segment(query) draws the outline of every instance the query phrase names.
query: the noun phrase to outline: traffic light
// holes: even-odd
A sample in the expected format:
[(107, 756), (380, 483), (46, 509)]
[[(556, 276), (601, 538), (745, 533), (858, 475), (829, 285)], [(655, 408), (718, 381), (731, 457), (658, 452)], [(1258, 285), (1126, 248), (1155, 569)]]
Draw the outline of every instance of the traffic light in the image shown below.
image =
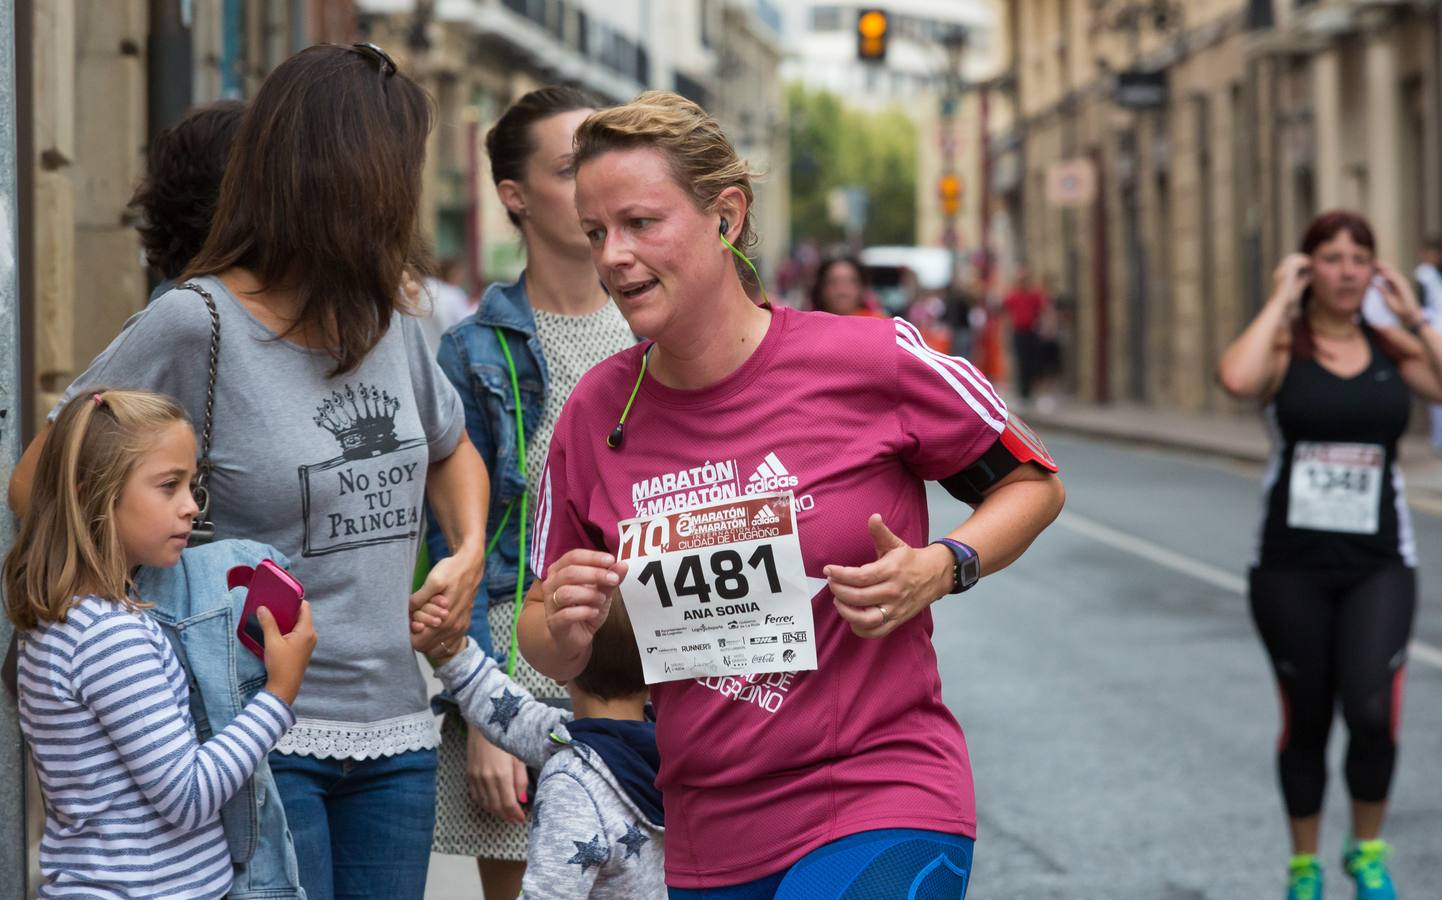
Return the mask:
[(890, 26), (889, 18), (886, 12), (873, 8), (859, 10), (857, 22), (857, 46), (858, 58), (865, 62), (885, 62)]
[(962, 190), (962, 183), (960, 177), (953, 173), (947, 173), (940, 178), (938, 189), (944, 215), (951, 218), (959, 213)]

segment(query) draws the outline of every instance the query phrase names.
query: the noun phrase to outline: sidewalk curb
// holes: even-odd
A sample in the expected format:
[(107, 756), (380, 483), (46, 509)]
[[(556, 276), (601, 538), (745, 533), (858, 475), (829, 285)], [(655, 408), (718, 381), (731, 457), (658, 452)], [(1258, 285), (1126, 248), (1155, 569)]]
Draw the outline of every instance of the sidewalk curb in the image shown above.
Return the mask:
[[(1088, 415), (1071, 414), (1061, 411), (1044, 413), (1033, 409), (1019, 413), (1044, 438), (1049, 433), (1071, 435), (1136, 446), (1210, 456), (1252, 465), (1265, 465), (1272, 451), (1258, 422), (1257, 441), (1249, 441), (1232, 434), (1210, 434), (1193, 430), (1168, 431), (1162, 421), (1151, 427), (1128, 416), (1108, 417), (1102, 409), (1090, 410)], [(1442, 516), (1442, 484), (1435, 474), (1424, 475), (1417, 467), (1427, 467), (1416, 447), (1404, 445), (1403, 470), (1409, 504)]]
[(1201, 438), (1141, 427), (1129, 427), (1124, 423), (1079, 421), (1075, 418), (1031, 410), (1022, 415), (1023, 419), (1044, 437), (1048, 433), (1058, 433), (1169, 450), (1224, 457), (1235, 461), (1258, 464), (1265, 463), (1270, 450), (1264, 445), (1260, 447), (1241, 446), (1240, 442), (1223, 438), (1212, 439)]

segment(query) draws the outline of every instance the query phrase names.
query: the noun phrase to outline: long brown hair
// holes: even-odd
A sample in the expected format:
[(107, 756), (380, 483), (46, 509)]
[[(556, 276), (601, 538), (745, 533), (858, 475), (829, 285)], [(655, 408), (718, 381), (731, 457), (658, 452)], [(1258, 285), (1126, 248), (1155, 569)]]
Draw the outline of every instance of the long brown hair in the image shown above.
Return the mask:
[(319, 44), (291, 56), (268, 76), (252, 101), (237, 136), (222, 184), (212, 229), (198, 256), (187, 266), (182, 278), (216, 274), (238, 265), (254, 273), (264, 289), (292, 290), (299, 301), (299, 315), (288, 332), (318, 334), (335, 362), (332, 376), (353, 370), (385, 334), (402, 301), (401, 280), (406, 269), (427, 273), (432, 267), (418, 224), (425, 143), (432, 124), (432, 101), (418, 85), (370, 50)]
[[(1345, 232), (1353, 242), (1369, 251), (1375, 258), (1376, 244), (1374, 233), (1367, 219), (1359, 213), (1350, 210), (1338, 209), (1322, 213), (1311, 222), (1303, 235), (1299, 248), (1300, 252), (1310, 257), (1324, 244)], [(1291, 352), (1296, 359), (1313, 359), (1316, 354), (1316, 344), (1307, 312), (1312, 298), (1312, 289), (1310, 285), (1304, 289), (1300, 301), (1301, 313), (1293, 325)], [(1364, 319), (1362, 323), (1363, 332), (1372, 334), (1385, 355), (1395, 363), (1401, 360), (1404, 354), (1387, 336), (1373, 329)]]
[(48, 621), (63, 621), (74, 597), (91, 593), (134, 607), (129, 568), (119, 534), (115, 511), (133, 468), (153, 446), (158, 432), (170, 424), (190, 421), (184, 409), (169, 396), (143, 391), (97, 388), (78, 395), (61, 410), (38, 458), (30, 505), (3, 568), (6, 614), (17, 629), (30, 629)]

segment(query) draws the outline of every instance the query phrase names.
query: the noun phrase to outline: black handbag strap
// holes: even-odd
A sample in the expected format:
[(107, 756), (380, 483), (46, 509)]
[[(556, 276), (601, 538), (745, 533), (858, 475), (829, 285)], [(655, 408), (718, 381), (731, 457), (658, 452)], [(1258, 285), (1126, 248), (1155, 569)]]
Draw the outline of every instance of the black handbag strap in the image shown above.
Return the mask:
[(211, 453), (213, 432), (215, 395), (218, 367), (220, 339), (220, 319), (216, 303), (210, 292), (195, 282), (188, 282), (178, 287), (198, 293), (207, 305), (211, 322), (206, 399), (200, 438), (200, 456), (197, 467), (197, 473), (192, 489), (199, 511), (193, 522), (191, 534), (191, 544), (206, 543), (215, 537), (215, 528), (210, 516), (211, 497), (210, 490), (210, 477), (212, 473)]

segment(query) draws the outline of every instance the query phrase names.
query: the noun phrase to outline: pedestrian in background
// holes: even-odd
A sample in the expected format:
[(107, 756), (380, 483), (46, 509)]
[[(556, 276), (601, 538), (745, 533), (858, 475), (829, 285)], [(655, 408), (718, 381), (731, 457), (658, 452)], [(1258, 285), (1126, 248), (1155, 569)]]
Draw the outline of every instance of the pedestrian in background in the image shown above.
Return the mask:
[[(462, 639), (483, 565), (486, 471), (466, 436), (460, 400), (428, 352), (401, 285), (404, 272), (428, 269), (418, 218), (425, 147), (431, 124), (430, 98), (373, 45), (319, 45), (295, 54), (271, 72), (253, 99), (234, 141), (209, 237), (178, 280), (194, 282), (214, 300), (213, 314), (193, 291), (176, 288), (135, 316), (67, 391), (67, 400), (97, 383), (142, 387), (173, 395), (195, 421), (204, 421), (213, 399), (206, 350), (219, 322), (219, 358), (214, 382), (211, 517), (219, 536), (256, 539), (280, 550), (310, 594), (325, 598), (314, 610), (320, 643), (295, 708), (298, 719), (270, 758), (293, 837), (302, 885), (312, 900), (343, 896), (403, 900), (423, 897), (434, 822), (437, 732), (414, 653)], [(411, 584), (425, 497), (458, 553), (435, 566), (412, 599)], [(452, 601), (446, 620), (412, 640), (409, 604), (440, 593)], [(48, 437), (43, 431), (22, 457), (11, 483), (12, 507), (25, 508), (36, 456)]]
[(245, 103), (233, 100), (222, 100), (190, 110), (176, 124), (157, 133), (148, 150), (146, 172), (128, 204), (140, 214), (138, 230), (148, 266), (162, 279), (148, 297), (152, 301), (172, 288), (178, 276), (199, 251), (209, 232), (231, 146), (245, 112)]
[(811, 306), (813, 310), (844, 316), (853, 315), (877, 318), (885, 317), (877, 309), (875, 299), (869, 296), (869, 289), (864, 269), (858, 259), (843, 256), (830, 258), (822, 262), (816, 273), (811, 292)]
[(1030, 401), (1044, 365), (1044, 348), (1041, 327), (1049, 305), (1047, 297), (1041, 286), (1033, 281), (1030, 271), (1024, 266), (1018, 266), (1013, 287), (1003, 298), (1003, 306), (1008, 318), (1012, 336), (1017, 376), (1017, 387), (1020, 398), (1025, 403)]
[[(1397, 443), (1406, 430), (1412, 395), (1442, 401), (1442, 335), (1429, 325), (1406, 277), (1377, 259), (1371, 226), (1357, 213), (1334, 210), (1311, 223), (1297, 252), (1286, 257), (1275, 270), (1273, 293), (1253, 322), (1228, 348), (1219, 365), (1220, 384), (1234, 397), (1262, 399), (1276, 439), (1267, 481), (1260, 546), (1250, 576), (1250, 610), (1272, 663), (1282, 698), (1283, 728), (1276, 761), (1294, 849), (1289, 865), (1289, 900), (1319, 900), (1324, 873), (1318, 857), (1328, 736), (1339, 700), (1350, 734), (1344, 773), (1352, 800), (1351, 834), (1342, 861), (1362, 900), (1393, 900), (1396, 895), (1385, 863), (1390, 851), (1381, 834), (1395, 761), (1405, 663), (1416, 606), (1416, 550), (1397, 461)], [(1375, 278), (1392, 315), (1417, 338), (1371, 326), (1361, 316), (1364, 296)]]
[[(1419, 259), (1413, 275), (1419, 289), (1422, 306), (1427, 319), (1435, 324), (1442, 320), (1442, 237), (1433, 235), (1425, 239), (1419, 252)], [(1442, 454), (1442, 404), (1434, 404), (1429, 407), (1430, 421), (1430, 440), (1433, 451)]]
[(973, 311), (982, 303), (983, 291), (980, 285), (975, 283), (969, 285), (957, 277), (947, 287), (944, 300), (945, 306), (944, 322), (950, 331), (950, 355), (970, 359), (972, 355)]
[(462, 284), (464, 277), (462, 261), (455, 257), (446, 257), (438, 261), (436, 274), (424, 277), (420, 282), (414, 299), (415, 313), (421, 321), (427, 344), (434, 355), (439, 348), (441, 337), (445, 331), (457, 324), (479, 307)]
[[(631, 330), (600, 284), (575, 210), (572, 138), (577, 127), (601, 102), (574, 87), (552, 86), (527, 93), (506, 110), (485, 138), (497, 192), (525, 246), (527, 266), (517, 282), (490, 284), (477, 311), (443, 336), (439, 365), (461, 398), (468, 432), (492, 475), (492, 495), (485, 513), (490, 541), (484, 582), (477, 592), (469, 633), (486, 654), (502, 660), (515, 680), (542, 701), (564, 706), (569, 702), (564, 688), (536, 672), (514, 649), (515, 615), (532, 576), (524, 564), (525, 552), (537, 538), (528, 529), (552, 433), (561, 410), (580, 377), (595, 363), (635, 343)], [(448, 704), (442, 728), (435, 851), (476, 857), (487, 900), (514, 898), (521, 889), (527, 851), (528, 775), (524, 764), (489, 741), (479, 728), (465, 723), (453, 704)], [(432, 560), (442, 560), (451, 552), (446, 531), (432, 527), (426, 540)]]

